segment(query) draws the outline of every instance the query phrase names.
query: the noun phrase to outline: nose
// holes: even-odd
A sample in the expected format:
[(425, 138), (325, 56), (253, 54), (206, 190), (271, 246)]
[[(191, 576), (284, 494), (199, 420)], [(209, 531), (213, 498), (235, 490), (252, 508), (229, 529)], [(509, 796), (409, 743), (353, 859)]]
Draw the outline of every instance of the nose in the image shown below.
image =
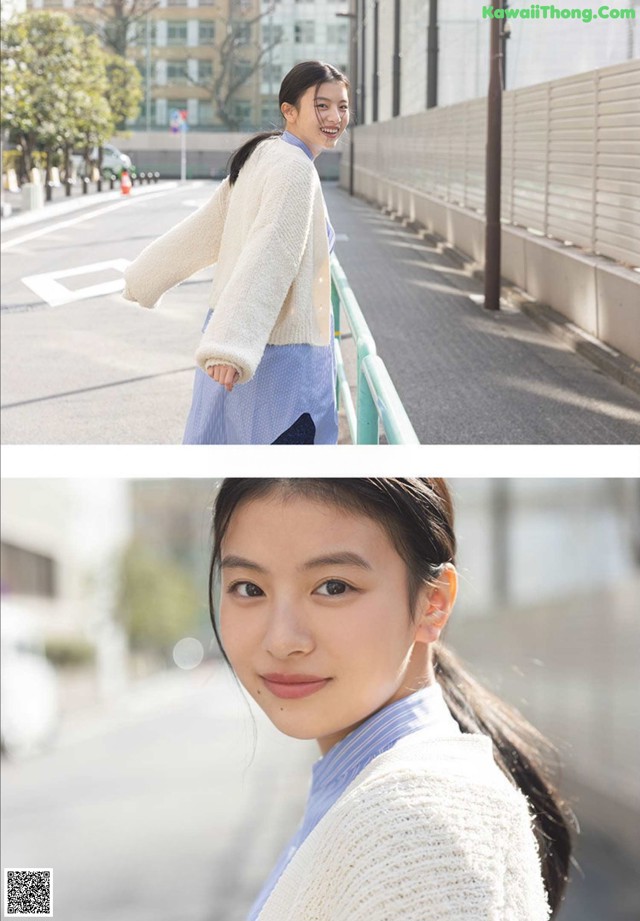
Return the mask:
[(276, 659), (285, 659), (292, 656), (306, 655), (313, 650), (315, 643), (299, 609), (293, 601), (285, 599), (275, 600), (269, 612), (267, 624), (263, 642), (266, 651)]

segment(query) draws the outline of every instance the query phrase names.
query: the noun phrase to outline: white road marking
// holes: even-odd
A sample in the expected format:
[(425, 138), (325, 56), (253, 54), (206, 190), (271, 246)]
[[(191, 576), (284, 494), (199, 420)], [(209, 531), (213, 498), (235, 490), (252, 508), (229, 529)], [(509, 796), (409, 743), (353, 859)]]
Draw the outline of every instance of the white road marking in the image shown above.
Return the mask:
[(116, 259), (114, 260), (53, 272), (34, 275), (22, 278), (23, 283), (53, 308), (68, 303), (104, 294), (120, 292), (124, 287), (124, 279), (120, 278), (74, 290), (69, 289), (59, 282), (59, 279), (74, 277), (86, 274), (109, 270), (114, 270), (123, 273), (130, 263), (127, 259)]

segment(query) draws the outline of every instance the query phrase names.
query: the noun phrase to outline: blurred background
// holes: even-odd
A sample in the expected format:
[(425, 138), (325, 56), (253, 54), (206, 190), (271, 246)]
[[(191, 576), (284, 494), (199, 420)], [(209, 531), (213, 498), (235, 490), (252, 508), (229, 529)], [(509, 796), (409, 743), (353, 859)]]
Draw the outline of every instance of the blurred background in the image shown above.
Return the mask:
[[(2, 843), (5, 867), (53, 867), (55, 910), (64, 921), (176, 921), (242, 921), (278, 854), (301, 817), (317, 745), (281, 737), (239, 691), (216, 650), (209, 623), (206, 592), (213, 480), (2, 480)], [(617, 479), (453, 479), (462, 591), (446, 639), (478, 676), (531, 719), (556, 744), (562, 765), (559, 783), (581, 823), (573, 877), (560, 917), (562, 921), (630, 921), (640, 916), (640, 884), (636, 870), (640, 849), (640, 750), (637, 679), (640, 644), (640, 481)]]

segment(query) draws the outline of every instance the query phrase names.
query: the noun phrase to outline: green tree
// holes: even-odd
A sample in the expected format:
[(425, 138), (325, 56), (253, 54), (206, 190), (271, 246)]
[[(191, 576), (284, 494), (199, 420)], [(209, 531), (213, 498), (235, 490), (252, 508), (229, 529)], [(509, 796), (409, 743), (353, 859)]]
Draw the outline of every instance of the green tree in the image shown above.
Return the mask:
[(191, 631), (199, 629), (199, 615), (200, 599), (187, 572), (175, 561), (156, 556), (143, 544), (133, 541), (126, 548), (121, 558), (117, 616), (127, 632), (132, 649), (159, 651), (169, 662), (174, 644)]
[(126, 60), (122, 56), (115, 54), (106, 54), (106, 69), (108, 84), (108, 97), (110, 107), (113, 113), (116, 129), (124, 129), (127, 119), (134, 119), (138, 116), (143, 97), (142, 80), (141, 74), (135, 64)]
[(32, 165), (34, 152), (41, 149), (47, 153), (47, 171), (49, 173), (53, 152), (63, 150), (67, 171), (70, 152), (76, 145), (88, 152), (91, 145), (100, 146), (113, 133), (114, 119), (107, 99), (108, 89), (105, 57), (95, 36), (88, 36), (63, 13), (36, 12), (23, 14), (9, 21), (3, 30), (1, 50), (2, 74), (2, 125), (9, 128), (11, 140), (18, 144), (22, 152), (22, 176), (28, 175)]

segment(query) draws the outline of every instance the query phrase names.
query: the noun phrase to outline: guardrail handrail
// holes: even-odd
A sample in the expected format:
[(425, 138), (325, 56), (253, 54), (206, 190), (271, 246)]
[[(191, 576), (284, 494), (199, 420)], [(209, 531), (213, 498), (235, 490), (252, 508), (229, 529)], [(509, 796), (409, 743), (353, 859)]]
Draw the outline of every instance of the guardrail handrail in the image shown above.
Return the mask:
[[(337, 367), (337, 398), (344, 408), (352, 440), (356, 444), (379, 444), (379, 422), (381, 422), (389, 444), (420, 444), (419, 440), (383, 361), (377, 354), (376, 344), (345, 274), (336, 256), (331, 254), (331, 295), (334, 314), (336, 363)], [(350, 329), (355, 341), (357, 356), (357, 371), (356, 404), (354, 404), (344, 366), (340, 345), (342, 308), (346, 313)]]

